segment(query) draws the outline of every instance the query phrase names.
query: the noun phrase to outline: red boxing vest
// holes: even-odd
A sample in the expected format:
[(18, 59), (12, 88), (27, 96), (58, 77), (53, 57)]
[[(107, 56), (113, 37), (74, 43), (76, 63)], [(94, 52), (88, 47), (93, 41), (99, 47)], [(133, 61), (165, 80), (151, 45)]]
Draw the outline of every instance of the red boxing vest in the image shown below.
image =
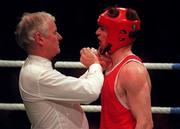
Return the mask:
[(136, 122), (131, 112), (121, 104), (116, 96), (114, 89), (115, 87), (114, 83), (119, 70), (120, 70), (123, 65), (130, 61), (136, 61), (141, 63), (141, 59), (138, 57), (134, 55), (130, 55), (126, 57), (119, 63), (119, 64), (115, 66), (115, 68), (106, 75), (105, 75), (103, 87), (101, 93), (101, 105), (102, 107), (101, 114), (100, 129), (134, 129), (136, 124)]

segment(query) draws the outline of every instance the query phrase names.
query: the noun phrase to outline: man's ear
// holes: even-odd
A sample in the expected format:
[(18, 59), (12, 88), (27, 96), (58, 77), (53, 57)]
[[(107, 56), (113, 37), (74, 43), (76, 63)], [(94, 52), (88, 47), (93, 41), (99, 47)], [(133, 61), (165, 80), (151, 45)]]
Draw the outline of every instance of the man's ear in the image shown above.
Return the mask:
[(44, 41), (43, 36), (40, 32), (36, 32), (34, 35), (34, 39), (37, 44), (42, 45), (44, 44), (43, 39)]

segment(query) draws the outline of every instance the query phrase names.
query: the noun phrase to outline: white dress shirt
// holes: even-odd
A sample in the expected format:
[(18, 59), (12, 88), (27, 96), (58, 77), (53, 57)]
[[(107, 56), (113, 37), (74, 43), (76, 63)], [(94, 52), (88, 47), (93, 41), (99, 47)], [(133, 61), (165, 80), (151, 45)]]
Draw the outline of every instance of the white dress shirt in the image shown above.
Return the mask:
[(96, 100), (99, 96), (102, 86), (104, 77), (103, 79), (102, 69), (99, 64), (94, 64), (90, 66), (88, 70), (84, 75), (79, 78), (72, 77), (70, 76), (66, 76), (62, 74), (58, 71), (53, 69), (50, 60), (37, 56), (29, 55), (21, 69), (19, 80), (19, 87), (21, 96), (23, 100), (28, 117), (31, 123), (31, 129), (89, 129), (88, 122), (84, 112), (80, 107), (80, 103), (85, 104), (91, 103)]

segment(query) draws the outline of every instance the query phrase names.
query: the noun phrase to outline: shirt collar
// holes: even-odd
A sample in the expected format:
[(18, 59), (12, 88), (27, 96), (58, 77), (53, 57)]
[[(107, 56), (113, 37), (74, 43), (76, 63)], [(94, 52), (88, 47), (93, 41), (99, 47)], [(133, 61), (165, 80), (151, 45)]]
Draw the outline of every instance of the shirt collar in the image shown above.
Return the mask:
[(27, 60), (29, 60), (35, 63), (37, 63), (43, 66), (50, 67), (52, 67), (52, 62), (48, 59), (40, 56), (34, 55), (29, 55), (27, 58)]

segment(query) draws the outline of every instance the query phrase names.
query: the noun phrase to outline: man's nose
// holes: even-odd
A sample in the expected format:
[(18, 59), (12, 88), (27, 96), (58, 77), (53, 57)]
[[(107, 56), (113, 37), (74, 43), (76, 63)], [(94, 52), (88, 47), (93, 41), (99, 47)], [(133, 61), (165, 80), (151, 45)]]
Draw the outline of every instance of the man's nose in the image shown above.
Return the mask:
[(61, 40), (64, 38), (62, 37), (61, 34), (58, 33), (58, 39)]
[(100, 29), (99, 27), (96, 31), (96, 35), (100, 35)]

